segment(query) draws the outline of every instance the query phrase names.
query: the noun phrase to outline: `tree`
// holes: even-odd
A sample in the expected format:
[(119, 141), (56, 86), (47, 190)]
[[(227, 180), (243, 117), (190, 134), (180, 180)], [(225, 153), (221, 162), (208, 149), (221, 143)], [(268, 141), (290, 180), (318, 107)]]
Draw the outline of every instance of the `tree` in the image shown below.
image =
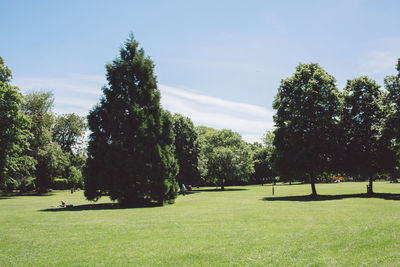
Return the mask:
[(28, 138), (30, 137), (29, 126), (30, 120), (21, 112), (21, 106), (23, 103), (23, 97), (18, 88), (10, 85), (10, 83), (12, 76), (10, 69), (6, 66), (4, 64), (2, 57), (0, 57), (0, 189), (6, 189), (6, 184), (14, 181), (17, 183), (24, 179), (26, 179), (34, 169), (35, 161), (25, 153), (29, 150)]
[(272, 156), (274, 152), (275, 148), (273, 144), (274, 134), (269, 131), (264, 137), (263, 144), (255, 143), (251, 145), (253, 151), (254, 167), (254, 172), (252, 175), (252, 182), (264, 184), (268, 180), (272, 181), (274, 177), (273, 167), (272, 162)]
[(337, 145), (337, 122), (339, 101), (335, 78), (327, 73), (324, 69), (317, 64), (312, 63), (308, 64), (299, 64), (296, 69), (296, 72), (289, 78), (282, 80), (276, 96), (273, 103), (273, 107), (276, 111), (274, 118), (275, 126), (274, 135), (275, 133), (274, 144), (276, 148), (275, 157), (275, 166), (280, 176), (287, 176), (292, 175), (303, 178), (308, 177), (310, 182), (313, 196), (317, 195), (315, 184), (316, 176), (328, 168), (334, 157), (335, 146)]
[(175, 136), (175, 154), (178, 161), (179, 168), (179, 172), (176, 179), (181, 184), (198, 184), (199, 182), (198, 157), (199, 157), (200, 149), (199, 144), (197, 140), (198, 136), (192, 121), (187, 117), (185, 117), (179, 114), (173, 114), (173, 129)]
[(59, 166), (57, 160), (65, 157), (59, 154), (63, 152), (56, 147), (57, 144), (52, 144), (52, 128), (54, 121), (54, 113), (53, 115), (52, 110), (54, 99), (51, 92), (46, 92), (34, 91), (25, 95), (25, 102), (22, 107), (23, 112), (30, 118), (31, 122), (30, 132), (32, 133), (32, 137), (29, 139), (31, 150), (29, 154), (36, 160), (35, 183), (39, 193), (46, 193), (51, 187), (52, 182), (58, 170), (52, 169)]
[(346, 171), (350, 174), (368, 178), (369, 180), (368, 193), (373, 193), (373, 183), (374, 175), (383, 170), (383, 164), (382, 157), (387, 158), (389, 145), (381, 133), (384, 120), (386, 116), (385, 110), (382, 103), (383, 97), (383, 93), (377, 83), (365, 76), (351, 80), (349, 80), (344, 90), (342, 115), (341, 116), (341, 128), (344, 129)]
[(392, 153), (395, 153), (395, 162), (396, 166), (394, 172), (395, 170), (395, 175), (400, 175), (400, 57), (397, 64), (397, 69), (398, 73), (396, 75), (392, 75), (385, 77), (384, 81), (386, 90), (388, 91), (386, 102), (388, 107), (390, 107), (388, 116), (385, 125), (384, 131), (383, 133), (384, 137), (390, 140), (391, 148)]
[(83, 183), (83, 178), (82, 174), (86, 159), (86, 151), (81, 151), (86, 149), (84, 146), (84, 136), (87, 126), (85, 118), (74, 114), (66, 114), (57, 116), (53, 129), (52, 134), (53, 141), (58, 143), (62, 150), (69, 159), (69, 165), (64, 169), (64, 173), (60, 177), (67, 178), (71, 187), (80, 187)]
[(90, 200), (96, 200), (104, 194), (108, 194), (110, 198), (128, 206), (146, 205), (155, 202), (162, 205), (165, 201), (171, 202), (177, 197), (178, 186), (176, 179), (178, 167), (174, 152), (174, 135), (172, 129), (172, 119), (170, 114), (162, 110), (160, 106), (160, 96), (154, 71), (154, 63), (145, 55), (144, 51), (131, 35), (120, 50), (120, 55), (110, 64), (106, 64), (108, 85), (103, 87), (103, 95), (99, 102), (90, 112), (88, 118), (89, 128), (92, 132), (89, 137), (88, 157), (85, 181), (85, 196)]
[(53, 129), (52, 134), (53, 141), (57, 142), (60, 146), (63, 151), (72, 154), (77, 145), (79, 145), (87, 127), (85, 120), (85, 118), (74, 114), (65, 114), (63, 115), (57, 116)]
[(242, 182), (247, 182), (254, 171), (252, 154), (247, 144), (242, 140), (240, 135), (230, 130), (223, 129), (219, 131), (214, 129), (203, 127), (199, 127), (198, 130), (201, 147), (201, 167), (204, 181), (218, 185), (222, 191), (227, 183)]

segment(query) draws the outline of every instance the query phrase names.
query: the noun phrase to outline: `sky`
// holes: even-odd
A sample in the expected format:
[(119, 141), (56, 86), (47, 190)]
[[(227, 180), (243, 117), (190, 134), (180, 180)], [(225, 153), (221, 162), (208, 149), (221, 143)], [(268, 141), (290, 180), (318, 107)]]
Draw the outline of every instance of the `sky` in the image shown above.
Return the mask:
[(73, 113), (85, 116), (101, 97), (101, 87), (107, 83), (105, 76), (105, 65), (117, 57), (121, 46), (131, 32), (154, 63), (163, 107), (174, 113), (180, 113), (191, 118), (195, 125), (203, 125), (219, 129), (231, 129), (240, 133), (247, 142), (260, 141), (265, 132), (274, 128), (272, 104), (281, 80), (290, 77), (299, 63), (318, 63), (330, 74), (336, 78), (338, 88), (343, 89), (347, 80), (366, 75), (374, 79), (382, 86), (385, 75), (395, 74), (395, 64), (400, 55), (400, 1), (366, 1), (358, 0), (316, 1), (220, 0), (176, 1), (172, 0), (114, 1), (89, 0), (51, 1), (20, 1), (0, 0), (0, 55), (13, 73), (12, 84), (18, 86), (23, 93), (35, 90), (53, 91), (55, 100), (54, 111), (58, 114)]

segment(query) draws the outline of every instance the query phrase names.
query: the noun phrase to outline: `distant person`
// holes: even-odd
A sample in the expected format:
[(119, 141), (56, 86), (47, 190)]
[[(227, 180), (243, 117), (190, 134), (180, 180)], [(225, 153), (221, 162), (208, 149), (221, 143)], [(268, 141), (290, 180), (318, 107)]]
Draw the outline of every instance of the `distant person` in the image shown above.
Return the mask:
[(61, 203), (62, 204), (57, 206), (58, 208), (62, 208), (73, 207), (73, 205), (72, 204), (68, 204), (64, 201), (62, 199)]
[(184, 184), (182, 184), (181, 190), (181, 194), (184, 195), (185, 195), (186, 191), (186, 188)]
[(188, 186), (188, 190), (191, 191), (192, 191), (192, 185), (189, 184)]

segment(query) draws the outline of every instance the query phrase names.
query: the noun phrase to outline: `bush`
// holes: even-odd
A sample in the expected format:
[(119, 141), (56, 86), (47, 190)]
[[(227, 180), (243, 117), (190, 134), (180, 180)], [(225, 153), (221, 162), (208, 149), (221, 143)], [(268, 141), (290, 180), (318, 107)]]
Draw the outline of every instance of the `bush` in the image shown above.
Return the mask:
[(52, 188), (56, 190), (64, 190), (69, 189), (70, 186), (69, 185), (68, 179), (61, 178), (58, 178), (54, 179)]
[(14, 179), (10, 178), (12, 179), (10, 179), (3, 185), (1, 189), (6, 192), (11, 192), (17, 189), (18, 185), (18, 182)]
[(82, 174), (80, 170), (73, 166), (72, 166), (70, 170), (70, 176), (69, 174), (68, 180), (70, 187), (75, 187), (75, 188), (79, 187), (83, 187), (82, 186), (83, 179)]
[(23, 180), (22, 180), (18, 188), (21, 193), (30, 192), (35, 190), (36, 189), (35, 182), (34, 184), (35, 178), (33, 177), (29, 177)]

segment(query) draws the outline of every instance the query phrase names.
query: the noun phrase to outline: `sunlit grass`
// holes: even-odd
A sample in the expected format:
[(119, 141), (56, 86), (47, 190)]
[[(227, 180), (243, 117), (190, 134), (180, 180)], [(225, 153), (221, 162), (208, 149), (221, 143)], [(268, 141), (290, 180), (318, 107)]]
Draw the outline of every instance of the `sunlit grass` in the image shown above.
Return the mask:
[[(395, 266), (400, 264), (400, 196), (400, 184), (390, 184), (386, 182), (375, 183), (375, 191), (381, 193), (378, 197), (366, 198), (362, 195), (366, 190), (366, 183), (317, 184), (318, 194), (331, 196), (312, 201), (307, 198), (290, 197), (310, 194), (310, 185), (276, 185), (273, 199), (271, 186), (228, 187), (224, 192), (203, 190), (178, 198), (175, 204), (162, 207), (119, 209), (109, 205), (93, 205), (84, 199), (82, 191), (72, 194), (68, 191), (57, 191), (47, 196), (3, 196), (0, 200), (0, 266), (201, 266), (241, 265), (254, 266), (304, 266), (308, 265), (335, 266)], [(62, 200), (74, 205), (73, 209), (53, 209)], [(99, 203), (111, 203), (104, 198)]]

